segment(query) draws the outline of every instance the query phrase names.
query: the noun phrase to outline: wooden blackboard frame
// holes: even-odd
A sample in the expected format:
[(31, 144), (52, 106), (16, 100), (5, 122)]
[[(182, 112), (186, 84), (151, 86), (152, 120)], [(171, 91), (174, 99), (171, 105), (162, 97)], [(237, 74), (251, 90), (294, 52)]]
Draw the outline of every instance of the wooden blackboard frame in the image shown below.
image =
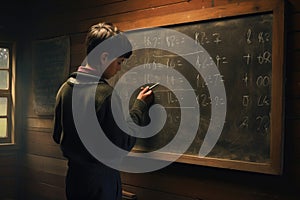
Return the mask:
[[(133, 21), (120, 22), (116, 24), (121, 29), (126, 31), (131, 30), (166, 26), (194, 22), (199, 22), (209, 20), (213, 20), (239, 16), (239, 17), (257, 14), (270, 13), (273, 15), (272, 40), (272, 73), (271, 106), (270, 139), (270, 162), (266, 163), (259, 163), (215, 158), (194, 156), (190, 155), (183, 155), (176, 161), (184, 163), (215, 167), (271, 174), (281, 174), (283, 166), (282, 162), (283, 160), (284, 111), (284, 68), (285, 61), (284, 57), (285, 53), (285, 25), (284, 16), (285, 4), (284, 0), (271, 0), (267, 1), (263, 0), (251, 0), (253, 1), (248, 1), (236, 3), (210, 8), (195, 10), (142, 19), (137, 19)], [(164, 159), (165, 155), (162, 155), (162, 159)]]

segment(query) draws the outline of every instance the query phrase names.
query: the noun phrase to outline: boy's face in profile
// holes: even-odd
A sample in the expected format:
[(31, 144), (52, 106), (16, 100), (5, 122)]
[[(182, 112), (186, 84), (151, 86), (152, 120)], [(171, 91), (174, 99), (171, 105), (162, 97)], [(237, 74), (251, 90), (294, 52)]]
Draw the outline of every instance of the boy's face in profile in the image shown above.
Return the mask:
[(121, 66), (123, 62), (126, 59), (123, 57), (119, 57), (117, 58), (111, 62), (109, 66), (107, 67), (102, 76), (103, 78), (108, 79), (112, 78), (117, 72), (121, 70)]

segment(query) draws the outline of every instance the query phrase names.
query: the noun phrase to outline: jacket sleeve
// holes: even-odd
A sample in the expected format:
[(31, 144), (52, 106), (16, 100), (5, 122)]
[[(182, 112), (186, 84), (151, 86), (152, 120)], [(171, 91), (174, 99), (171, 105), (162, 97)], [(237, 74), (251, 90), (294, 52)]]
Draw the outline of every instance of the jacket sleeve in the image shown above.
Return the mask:
[(140, 126), (144, 126), (148, 124), (150, 121), (149, 115), (148, 112), (148, 107), (147, 103), (142, 100), (140, 100), (136, 99), (130, 110), (130, 115), (132, 119), (136, 124)]
[(62, 132), (61, 117), (61, 98), (59, 92), (56, 97), (56, 102), (55, 106), (54, 115), (53, 135), (52, 136), (54, 141), (58, 144), (60, 144)]
[[(97, 113), (98, 119), (103, 130), (108, 138), (116, 145), (125, 150), (130, 151), (134, 146), (136, 141), (136, 137), (134, 137), (126, 133), (126, 130), (120, 128), (120, 124), (117, 124), (114, 118), (113, 113), (111, 106), (111, 96), (108, 96), (104, 101), (102, 105), (101, 104), (101, 109)], [(145, 112), (147, 111), (147, 104), (140, 100), (136, 100), (130, 111), (130, 115), (135, 124), (143, 125)], [(130, 127), (130, 123), (128, 123), (124, 116), (120, 100), (119, 103), (115, 103), (114, 106), (117, 106), (113, 109), (119, 113), (118, 117), (123, 117), (122, 121), (126, 124), (122, 124), (121, 126), (127, 126), (128, 130), (132, 130)], [(137, 135), (137, 133), (134, 134)]]

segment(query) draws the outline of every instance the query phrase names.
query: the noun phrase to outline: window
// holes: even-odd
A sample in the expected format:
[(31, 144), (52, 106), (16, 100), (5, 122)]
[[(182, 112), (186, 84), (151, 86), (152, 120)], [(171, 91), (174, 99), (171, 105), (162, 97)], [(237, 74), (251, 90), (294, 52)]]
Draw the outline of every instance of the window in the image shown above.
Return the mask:
[(13, 94), (14, 90), (13, 85), (13, 70), (13, 51), (12, 44), (2, 43), (0, 43), (0, 144), (7, 143), (14, 143), (13, 124)]

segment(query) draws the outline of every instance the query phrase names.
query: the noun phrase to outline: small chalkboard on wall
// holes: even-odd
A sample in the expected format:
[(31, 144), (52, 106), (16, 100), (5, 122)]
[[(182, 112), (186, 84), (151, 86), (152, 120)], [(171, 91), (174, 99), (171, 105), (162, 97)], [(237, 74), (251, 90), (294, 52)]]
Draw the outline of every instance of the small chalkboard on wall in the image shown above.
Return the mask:
[[(143, 153), (157, 152), (161, 155), (170, 155), (179, 154), (177, 162), (273, 174), (280, 174), (282, 169), (283, 113), (284, 29), (284, 1), (249, 1), (208, 9), (173, 14), (160, 17), (118, 24), (126, 32), (134, 47), (133, 55), (126, 63), (118, 77), (111, 82), (115, 84), (123, 84), (127, 87), (136, 87), (139, 83), (152, 84), (156, 82), (160, 83), (153, 91), (155, 95), (155, 103), (164, 108), (161, 114), (161, 120), (165, 122), (159, 131), (150, 137), (139, 138), (134, 150)], [(122, 90), (124, 102), (131, 102), (133, 96), (127, 90)], [(177, 149), (185, 143), (190, 143), (181, 152)], [(165, 156), (158, 156), (160, 160)], [(190, 47), (194, 45), (200, 48)], [(168, 71), (177, 71), (172, 73)]]
[(54, 114), (55, 99), (56, 93), (68, 74), (69, 65), (70, 59), (70, 41), (68, 36), (59, 37), (50, 39), (35, 41), (33, 44), (33, 88), (33, 107), (35, 114), (39, 115), (50, 116)]

